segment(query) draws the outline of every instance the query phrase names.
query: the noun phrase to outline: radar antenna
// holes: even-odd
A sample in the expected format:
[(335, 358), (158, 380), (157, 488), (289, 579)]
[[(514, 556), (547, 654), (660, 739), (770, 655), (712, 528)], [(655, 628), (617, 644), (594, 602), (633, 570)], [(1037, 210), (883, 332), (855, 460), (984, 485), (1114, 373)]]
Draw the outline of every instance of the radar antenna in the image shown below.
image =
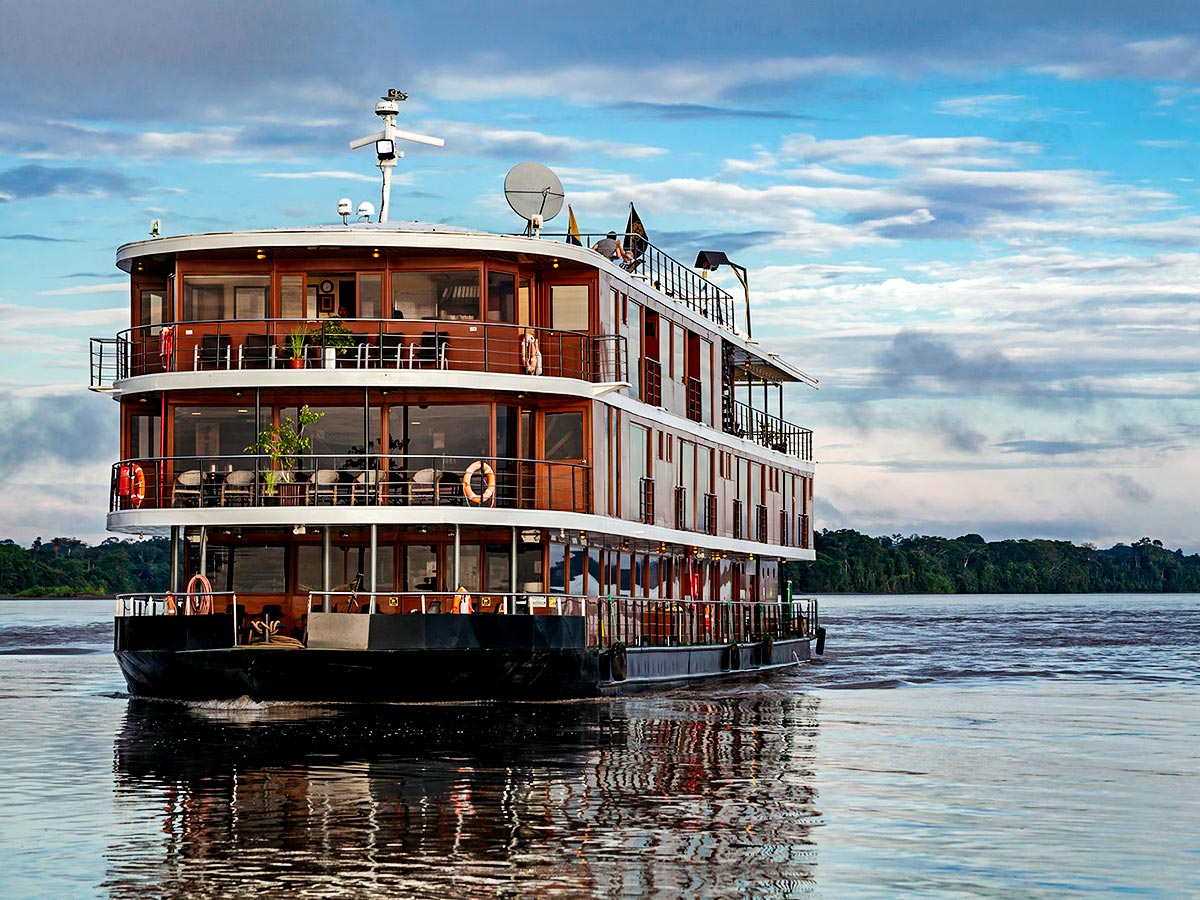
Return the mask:
[(397, 129), (394, 121), (399, 111), (399, 103), (407, 100), (408, 95), (392, 87), (375, 106), (375, 114), (383, 119), (384, 126), (382, 131), (351, 141), (349, 145), (350, 149), (357, 149), (374, 143), (382, 179), (382, 190), (378, 222), (388, 222), (392, 170), (396, 165), (396, 160), (405, 154), (396, 148), (397, 139), (439, 147), (445, 146), (443, 139)]

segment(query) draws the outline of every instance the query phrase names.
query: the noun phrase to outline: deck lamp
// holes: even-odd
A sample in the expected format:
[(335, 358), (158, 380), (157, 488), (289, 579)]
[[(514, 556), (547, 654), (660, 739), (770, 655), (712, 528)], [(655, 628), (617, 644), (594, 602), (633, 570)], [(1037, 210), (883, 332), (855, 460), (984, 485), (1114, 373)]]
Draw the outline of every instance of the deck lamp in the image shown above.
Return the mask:
[(728, 265), (732, 269), (742, 285), (745, 293), (746, 311), (746, 337), (752, 337), (750, 313), (750, 301), (747, 274), (745, 267), (740, 266), (730, 260), (724, 252), (716, 251), (699, 251), (694, 267), (702, 269), (706, 278), (708, 271), (717, 269), (722, 264)]
[(379, 160), (393, 160), (397, 158), (394, 139), (380, 139), (375, 142), (376, 153)]

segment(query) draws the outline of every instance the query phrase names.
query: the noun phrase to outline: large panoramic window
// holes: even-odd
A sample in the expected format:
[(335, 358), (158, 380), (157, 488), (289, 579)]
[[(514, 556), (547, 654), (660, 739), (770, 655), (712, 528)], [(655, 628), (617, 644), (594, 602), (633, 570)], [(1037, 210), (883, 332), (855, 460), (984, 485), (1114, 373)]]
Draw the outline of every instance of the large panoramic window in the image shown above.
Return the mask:
[[(314, 458), (314, 468), (326, 468), (358, 470), (375, 467), (373, 459), (367, 455), (379, 452), (380, 415), (377, 407), (371, 407), (369, 417), (364, 418), (364, 408), (360, 406), (344, 407), (323, 407), (312, 406), (311, 411), (323, 414), (316, 423), (305, 428), (304, 434), (311, 442), (311, 454)], [(280, 409), (280, 415), (288, 417), (294, 421), (298, 419), (298, 410), (295, 406)]]
[(270, 276), (245, 276), (215, 275), (211, 276), (185, 276), (183, 282), (183, 321), (197, 321), (239, 319), (266, 319), (270, 282)]
[(174, 456), (196, 459), (181, 462), (182, 468), (199, 468), (203, 465), (227, 467), (236, 463), (234, 459), (217, 459), (221, 457), (235, 457), (244, 454), (246, 448), (256, 440), (255, 412), (252, 403), (242, 407), (188, 406), (176, 407), (174, 411)]
[(389, 432), (393, 446), (400, 445), (404, 449), (397, 451), (418, 459), (410, 460), (410, 466), (444, 468), (455, 456), (454, 465), (476, 459), (490, 458), (491, 424), (491, 406), (486, 404), (466, 404), (462, 405), (396, 406), (389, 410)]
[(206, 573), (215, 591), (230, 591), (240, 594), (283, 594), (286, 589), (285, 547), (281, 545), (275, 546), (249, 546), (242, 544), (209, 545), (207, 550)]
[(391, 276), (392, 318), (468, 320), (478, 320), (480, 316), (480, 277), (477, 269), (462, 271), (412, 272), (393, 272)]

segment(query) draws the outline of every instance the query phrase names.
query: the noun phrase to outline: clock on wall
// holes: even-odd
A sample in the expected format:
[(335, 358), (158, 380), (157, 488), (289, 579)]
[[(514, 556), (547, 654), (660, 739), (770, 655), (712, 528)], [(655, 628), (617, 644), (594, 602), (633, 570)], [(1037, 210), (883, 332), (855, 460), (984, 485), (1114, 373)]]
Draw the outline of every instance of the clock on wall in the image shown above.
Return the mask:
[(334, 289), (334, 283), (330, 280), (322, 280), (320, 283), (320, 293), (326, 293), (324, 294), (332, 293)]

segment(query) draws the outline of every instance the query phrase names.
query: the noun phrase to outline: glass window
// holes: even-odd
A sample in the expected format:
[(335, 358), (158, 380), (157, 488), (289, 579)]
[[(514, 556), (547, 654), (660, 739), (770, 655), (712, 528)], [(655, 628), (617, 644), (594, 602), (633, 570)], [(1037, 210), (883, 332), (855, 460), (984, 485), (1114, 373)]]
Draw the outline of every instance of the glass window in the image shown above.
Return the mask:
[(700, 343), (700, 362), (699, 374), (701, 385), (701, 422), (712, 425), (712, 343), (702, 339)]
[(567, 547), (562, 544), (555, 542), (550, 544), (550, 570), (548, 584), (548, 591), (553, 592), (566, 592), (566, 557)]
[(285, 546), (250, 546), (239, 545), (209, 545), (207, 555), (207, 573), (215, 591), (232, 591), (240, 594), (285, 593), (286, 586)]
[(544, 590), (542, 574), (543, 556), (540, 532), (538, 532), (538, 538), (528, 543), (523, 538), (518, 545), (517, 569), (518, 589), (525, 592), (539, 593)]
[(485, 404), (465, 405), (395, 406), (389, 409), (389, 429), (393, 448), (398, 440), (403, 449), (399, 451), (417, 459), (409, 459), (409, 468), (445, 468), (455, 456), (459, 458), (455, 463), (490, 457), (491, 407)]
[(601, 549), (593, 547), (588, 549), (587, 561), (589, 585), (589, 590), (595, 594), (599, 594), (602, 590)]
[(488, 272), (488, 288), (487, 321), (510, 323), (515, 320), (515, 298), (516, 276), (510, 273), (500, 272)]
[(321, 545), (303, 544), (296, 547), (297, 559), (297, 581), (296, 590), (299, 594), (322, 590), (322, 550)]
[(163, 289), (142, 290), (139, 297), (138, 314), (136, 325), (154, 325), (170, 321), (169, 312), (166, 305), (166, 293)]
[[(480, 570), (480, 546), (473, 544), (469, 545), (464, 543), (460, 548), (459, 562), (455, 588), (459, 585), (466, 587), (469, 591), (474, 592), (481, 589)], [(450, 547), (447, 552), (452, 556), (454, 548)]]
[[(245, 449), (256, 441), (255, 411), (252, 405), (244, 407), (176, 407), (174, 413), (174, 456), (179, 457), (194, 457), (200, 459), (180, 464), (185, 468), (198, 468), (207, 461), (212, 465), (218, 464), (218, 457), (238, 457), (246, 453)], [(234, 459), (227, 459), (223, 465), (237, 464)]]
[(545, 413), (545, 449), (544, 458), (548, 460), (579, 460), (584, 458), (583, 447), (583, 412)]
[(624, 499), (625, 517), (636, 519), (640, 517), (641, 499), (641, 480), (647, 475), (647, 449), (649, 442), (649, 428), (631, 423), (629, 431), (629, 445), (628, 452), (625, 456), (628, 464), (623, 470), (624, 481), (622, 494)]
[(588, 300), (589, 290), (587, 285), (552, 285), (550, 289), (551, 299), (551, 327), (562, 330), (588, 331), (589, 327)]
[(133, 458), (142, 458), (157, 457), (161, 448), (160, 443), (159, 427), (160, 416), (136, 415), (130, 418), (130, 433), (129, 456)]
[(260, 319), (266, 317), (266, 300), (270, 285), (270, 276), (185, 276), (183, 284), (183, 321), (203, 321), (239, 318)]
[(632, 587), (632, 558), (630, 553), (622, 551), (619, 555), (619, 591), (624, 596), (630, 596)]
[(712, 471), (713, 449), (700, 446), (697, 449), (697, 495), (701, 496), (712, 492), (712, 482), (711, 477)]
[(531, 282), (530, 278), (526, 276), (522, 276), (519, 280), (518, 309), (518, 324), (525, 325), (532, 324), (533, 319), (532, 314), (532, 301)]
[(631, 385), (630, 396), (637, 398), (641, 397), (641, 385), (642, 333), (641, 306), (636, 303), (630, 303), (628, 319), (628, 377)]
[(437, 590), (437, 554), (435, 546), (427, 545), (406, 545), (405, 550), (405, 563), (404, 590), (411, 592)]
[(583, 547), (573, 546), (570, 551), (570, 579), (568, 593), (575, 595), (582, 595), (586, 593), (586, 575), (587, 549)]
[(281, 295), (281, 315), (285, 318), (303, 319), (315, 317), (315, 307), (308, 307), (306, 303), (307, 293), (305, 289), (305, 280), (303, 275), (285, 275), (280, 277)]
[(401, 318), (478, 320), (480, 316), (479, 273), (476, 269), (463, 271), (417, 272), (394, 272), (391, 277), (392, 293), (392, 318)]
[(511, 592), (510, 545), (506, 543), (491, 543), (486, 546), (486, 558), (487, 564), (485, 589), (490, 591)]
[(358, 316), (364, 318), (380, 318), (382, 314), (382, 274), (361, 274), (359, 278), (358, 303)]
[[(364, 433), (364, 408), (360, 406), (348, 407), (311, 407), (312, 411), (323, 414), (318, 421), (304, 430), (304, 436), (310, 438), (313, 468), (330, 468), (359, 471), (372, 467), (373, 461), (365, 454), (378, 452), (380, 419), (378, 407), (370, 408), (369, 433)], [(280, 414), (296, 420), (298, 416), (298, 407), (280, 409)]]
[(648, 557), (647, 570), (647, 580), (648, 596), (652, 599), (658, 598), (660, 594), (659, 585), (659, 557), (653, 554)]

